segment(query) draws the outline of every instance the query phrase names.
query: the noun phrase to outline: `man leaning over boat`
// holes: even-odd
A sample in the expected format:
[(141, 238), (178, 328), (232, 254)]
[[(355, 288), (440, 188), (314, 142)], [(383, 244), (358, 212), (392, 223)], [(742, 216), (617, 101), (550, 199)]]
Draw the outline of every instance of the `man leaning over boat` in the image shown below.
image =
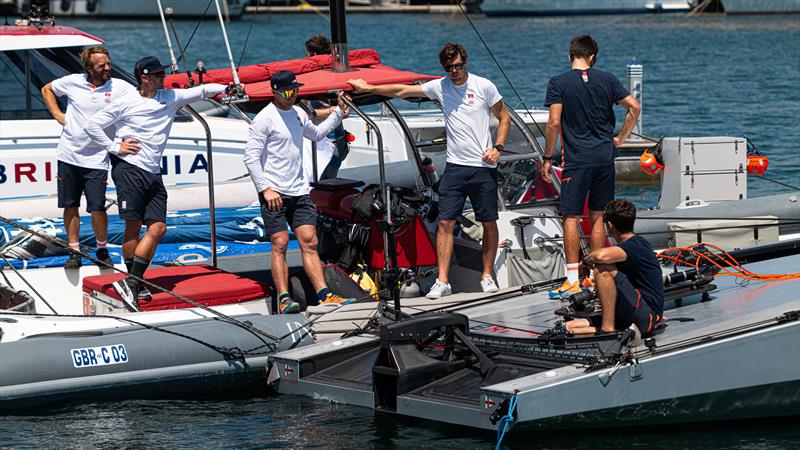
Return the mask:
[(287, 222), (294, 232), (300, 246), (304, 268), (322, 304), (346, 304), (353, 300), (342, 297), (330, 291), (325, 281), (321, 262), (317, 250), (317, 237), (316, 230), (317, 216), (316, 207), (311, 200), (309, 180), (305, 177), (303, 162), (303, 137), (318, 142), (337, 127), (350, 110), (340, 97), (337, 105), (320, 125), (315, 125), (301, 108), (295, 105), (301, 85), (291, 71), (279, 71), (271, 76), (270, 81), (274, 99), (257, 114), (250, 126), (244, 156), (244, 162), (255, 185), (266, 230), (269, 234), (272, 247), (271, 258), (272, 275), (278, 296), (279, 313), (298, 313), (301, 307), (288, 293), (288, 268), (286, 260), (286, 252), (289, 240)]
[[(117, 288), (132, 297), (130, 306), (138, 309), (138, 302), (150, 300), (151, 293), (137, 278), (142, 278), (158, 245), (166, 231), (167, 192), (161, 176), (161, 160), (175, 115), (180, 108), (203, 98), (210, 98), (235, 88), (220, 84), (208, 84), (186, 89), (164, 89), (165, 70), (170, 66), (161, 64), (155, 56), (141, 58), (134, 66), (134, 75), (139, 84), (139, 90), (104, 108), (89, 120), (85, 127), (86, 132), (93, 141), (111, 154), (112, 178), (116, 186), (119, 214), (125, 221), (125, 230), (122, 249), (129, 274), (136, 278), (129, 277), (116, 284)], [(106, 135), (103, 129), (115, 124), (122, 139), (120, 143), (116, 143)], [(147, 229), (143, 236), (139, 238), (142, 224), (146, 225)]]
[[(438, 54), (440, 62), (448, 76), (418, 85), (393, 84), (376, 86), (359, 79), (348, 81), (357, 92), (367, 92), (389, 97), (426, 97), (439, 103), (443, 108), (447, 140), (447, 164), (438, 188), (439, 200), (439, 220), (436, 239), (437, 243), (438, 278), (426, 296), (432, 300), (451, 294), (452, 290), (447, 279), (453, 248), (453, 234), (456, 220), (461, 216), (466, 197), (470, 199), (476, 218), (483, 226), (482, 255), (483, 269), (480, 283), (484, 292), (496, 292), (498, 288), (493, 278), (493, 267), (498, 245), (498, 227), (497, 162), (504, 149), (510, 125), (510, 117), (496, 86), (487, 79), (467, 72), (467, 53), (460, 44), (446, 43)], [(492, 142), (490, 126), (492, 113), (499, 121), (496, 139)]]
[[(103, 108), (119, 102), (121, 97), (135, 92), (135, 88), (124, 80), (111, 77), (111, 63), (108, 51), (104, 47), (96, 46), (83, 49), (80, 56), (85, 72), (81, 74), (72, 74), (56, 79), (42, 87), (41, 92), (44, 103), (50, 113), (63, 127), (56, 153), (58, 167), (57, 184), (58, 207), (63, 209), (63, 219), (70, 248), (78, 251), (80, 227), (79, 209), (82, 194), (86, 196), (86, 210), (91, 214), (96, 243), (96, 257), (108, 265), (113, 264), (106, 247), (108, 222), (105, 206), (105, 196), (108, 176), (109, 158), (105, 148), (92, 141), (84, 132), (83, 124)], [(64, 269), (78, 269), (81, 265), (80, 254), (72, 253), (64, 265)], [(66, 95), (67, 101), (66, 113), (62, 112), (56, 98)], [(109, 125), (103, 132), (110, 139), (114, 139), (117, 128)]]
[(568, 331), (578, 334), (624, 330), (634, 323), (644, 337), (651, 334), (662, 317), (664, 301), (664, 285), (661, 267), (648, 241), (633, 232), (636, 215), (636, 208), (631, 202), (624, 200), (616, 200), (607, 204), (603, 212), (602, 221), (609, 235), (615, 239), (618, 245), (594, 250), (581, 261), (582, 269), (592, 269), (595, 277), (595, 289), (602, 308), (602, 318), (600, 324), (583, 318), (568, 321), (565, 325)]

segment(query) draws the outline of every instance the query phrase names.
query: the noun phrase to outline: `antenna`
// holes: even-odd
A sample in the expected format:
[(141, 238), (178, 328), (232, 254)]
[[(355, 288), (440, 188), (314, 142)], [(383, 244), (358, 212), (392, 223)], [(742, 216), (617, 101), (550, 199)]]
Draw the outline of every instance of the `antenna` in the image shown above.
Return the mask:
[(245, 102), (249, 100), (249, 98), (240, 87), (241, 85), (233, 58), (230, 46), (228, 39), (225, 25), (219, 2), (219, 0), (214, 0), (218, 17), (222, 32), (232, 74), (233, 81), (237, 88), (236, 91), (222, 98), (220, 103), (227, 104), (232, 103)]
[(167, 27), (161, 0), (157, 0), (157, 3), (160, 16), (166, 41), (172, 67), (173, 73), (179, 72), (177, 63), (172, 46), (169, 34)]
[(194, 78), (192, 77), (192, 73), (189, 67), (184, 53), (184, 49), (181, 45), (176, 28), (174, 22), (173, 18), (174, 16), (172, 7), (167, 7), (164, 11), (166, 17), (169, 21), (172, 32), (175, 38), (176, 44), (180, 52), (180, 57), (185, 67), (186, 72), (188, 79), (188, 86), (194, 86)]

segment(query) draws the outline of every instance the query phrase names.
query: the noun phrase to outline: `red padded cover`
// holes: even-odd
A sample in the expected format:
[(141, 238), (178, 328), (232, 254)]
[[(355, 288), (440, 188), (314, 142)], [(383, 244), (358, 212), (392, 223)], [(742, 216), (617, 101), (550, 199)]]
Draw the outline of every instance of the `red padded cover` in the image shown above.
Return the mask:
[[(398, 266), (404, 268), (436, 265), (437, 261), (435, 248), (424, 225), (419, 217), (415, 216), (413, 222), (402, 227), (396, 234), (396, 246), (398, 258)], [(371, 268), (378, 270), (384, 269), (384, 254), (383, 233), (377, 228), (377, 219), (373, 219), (370, 228), (370, 237), (369, 241), (370, 253), (369, 263)]]
[[(147, 281), (207, 306), (212, 306), (239, 303), (266, 297), (270, 295), (270, 288), (265, 284), (206, 265), (182, 266), (150, 269), (146, 271), (144, 277)], [(120, 273), (106, 274), (83, 278), (83, 292), (90, 293), (95, 290), (113, 298), (120, 298), (112, 286), (113, 282), (120, 280), (127, 275)], [(153, 295), (152, 301), (139, 303), (142, 311), (151, 311), (184, 308), (192, 308), (193, 306), (167, 293), (150, 288)]]

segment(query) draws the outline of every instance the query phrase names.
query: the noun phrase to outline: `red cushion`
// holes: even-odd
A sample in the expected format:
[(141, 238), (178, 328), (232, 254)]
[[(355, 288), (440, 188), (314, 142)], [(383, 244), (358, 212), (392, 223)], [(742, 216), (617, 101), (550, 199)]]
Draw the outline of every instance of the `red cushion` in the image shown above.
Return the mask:
[[(150, 269), (146, 271), (144, 277), (147, 281), (176, 293), (206, 306), (233, 304), (267, 297), (271, 294), (269, 287), (265, 284), (206, 265), (182, 266)], [(113, 298), (120, 298), (112, 286), (113, 282), (123, 279), (127, 275), (120, 273), (106, 274), (83, 278), (83, 289), (85, 293), (99, 292)], [(150, 287), (153, 297), (152, 301), (140, 303), (140, 308), (146, 311), (195, 307), (169, 294)]]

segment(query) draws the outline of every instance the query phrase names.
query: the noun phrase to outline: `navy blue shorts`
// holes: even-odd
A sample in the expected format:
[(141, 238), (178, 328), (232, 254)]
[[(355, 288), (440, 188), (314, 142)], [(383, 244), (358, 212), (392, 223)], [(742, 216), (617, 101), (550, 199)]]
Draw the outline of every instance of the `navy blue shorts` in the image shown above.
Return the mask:
[(465, 166), (447, 163), (438, 188), (439, 202), (439, 220), (455, 220), (462, 215), (465, 199), (469, 197), (477, 221), (482, 222), (496, 221), (498, 217), (498, 173), (496, 168)]
[(615, 307), (615, 326), (617, 330), (623, 330), (627, 328), (632, 324), (636, 324), (643, 336), (649, 335), (653, 330), (661, 317), (653, 311), (646, 302), (642, 299), (641, 294), (631, 283), (625, 274), (621, 272), (617, 272), (614, 279), (617, 291), (617, 297)]
[(303, 225), (312, 225), (316, 226), (317, 220), (317, 213), (316, 208), (309, 195), (295, 196), (289, 196), (280, 194), (282, 201), (282, 208), (278, 211), (270, 211), (267, 206), (262, 194), (258, 193), (259, 202), (261, 207), (261, 214), (268, 234), (271, 235), (275, 233), (288, 231), (287, 227), (287, 223), (294, 229)]
[(561, 215), (566, 216), (580, 216), (583, 212), (586, 199), (588, 193), (588, 206), (590, 211), (603, 211), (606, 204), (614, 199), (615, 177), (615, 171), (613, 163), (611, 165), (579, 168), (568, 168), (563, 171), (561, 185), (560, 203)]
[(59, 208), (80, 207), (81, 194), (85, 194), (87, 202), (87, 212), (105, 211), (105, 205), (108, 171), (104, 169), (94, 169), (77, 166), (58, 160), (57, 165), (57, 191)]
[(167, 200), (168, 195), (162, 179), (161, 174), (154, 174), (131, 164), (117, 157), (112, 155), (111, 160), (112, 168), (111, 173), (117, 192), (117, 200), (120, 217), (126, 220), (166, 222)]

